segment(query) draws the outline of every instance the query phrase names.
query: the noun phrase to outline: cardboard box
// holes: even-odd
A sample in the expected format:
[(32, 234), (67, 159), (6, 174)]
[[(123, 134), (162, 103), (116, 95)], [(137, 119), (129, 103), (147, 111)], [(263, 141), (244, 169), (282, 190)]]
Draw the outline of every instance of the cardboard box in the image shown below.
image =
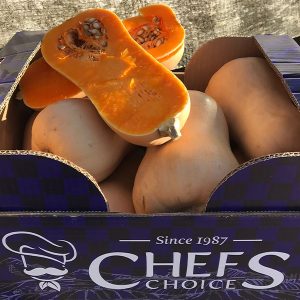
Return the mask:
[[(16, 34), (0, 54), (0, 98), (1, 104), (0, 141), (1, 150), (0, 161), (0, 294), (3, 299), (209, 299), (300, 299), (300, 211), (300, 153), (288, 153), (273, 155), (248, 162), (232, 173), (218, 186), (212, 196), (206, 213), (196, 214), (127, 215), (107, 212), (104, 197), (92, 178), (77, 167), (49, 154), (37, 154), (20, 150), (25, 123), (32, 112), (16, 99), (19, 79), (38, 52), (42, 32), (22, 32)], [(300, 47), (288, 36), (258, 36), (253, 38), (228, 38), (215, 40), (203, 47), (203, 51), (211, 52), (211, 47), (223, 47), (222, 60), (208, 60), (214, 64), (204, 63), (207, 74), (234, 57), (247, 56), (250, 48), (258, 56), (265, 55), (281, 78), (295, 105), (299, 106)], [(225, 46), (229, 41), (234, 50), (227, 51)], [(273, 53), (283, 52), (280, 61)]]

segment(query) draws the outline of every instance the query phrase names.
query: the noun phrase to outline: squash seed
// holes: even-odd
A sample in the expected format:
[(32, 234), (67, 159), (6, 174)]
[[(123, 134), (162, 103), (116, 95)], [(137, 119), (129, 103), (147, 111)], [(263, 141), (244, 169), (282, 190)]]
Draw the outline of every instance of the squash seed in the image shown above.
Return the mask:
[(100, 35), (100, 31), (97, 29), (91, 29), (88, 31), (94, 35)]
[(100, 29), (100, 27), (101, 27), (99, 23), (95, 21), (92, 25), (94, 29), (95, 28), (96, 29)]
[(98, 20), (96, 18), (90, 18), (85, 21), (88, 23), (94, 23), (92, 22), (96, 21)]
[(138, 36), (142, 35), (144, 33), (144, 29), (140, 29), (137, 33)]
[(162, 43), (163, 45), (164, 39), (162, 38), (158, 38), (160, 39), (157, 39), (155, 43), (154, 43), (156, 47), (159, 47)]

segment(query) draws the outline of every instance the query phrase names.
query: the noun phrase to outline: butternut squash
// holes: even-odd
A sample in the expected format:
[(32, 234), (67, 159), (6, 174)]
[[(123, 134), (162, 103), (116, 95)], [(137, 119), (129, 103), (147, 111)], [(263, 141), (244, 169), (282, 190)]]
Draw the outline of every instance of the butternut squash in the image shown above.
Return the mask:
[(30, 65), (21, 79), (19, 84), (23, 100), (25, 104), (29, 107), (33, 109), (39, 110), (45, 107), (50, 104), (63, 99), (74, 98), (80, 98), (86, 96), (79, 88), (66, 78), (52, 68), (45, 62), (44, 58), (41, 57), (35, 61)]
[(134, 181), (135, 176), (139, 165), (145, 153), (145, 148), (137, 147), (130, 152), (126, 156), (116, 170), (106, 179), (99, 184), (100, 187), (104, 195), (107, 200), (110, 212), (135, 213), (133, 205), (132, 196), (132, 192)]
[(184, 50), (184, 42), (185, 34), (184, 29), (180, 24), (171, 8), (163, 4), (157, 4), (144, 7), (139, 10), (140, 15), (124, 20), (123, 22), (130, 34), (135, 40), (138, 43), (159, 61), (169, 69), (172, 69), (176, 67), (182, 57)]
[[(177, 20), (175, 15), (171, 8), (162, 4), (152, 5), (140, 9), (141, 16), (134, 17), (124, 20), (123, 23), (127, 28), (132, 37), (147, 51), (166, 67), (171, 70), (175, 68), (181, 59), (184, 52), (184, 29)], [(32, 63), (26, 71), (20, 82), (20, 86), (24, 102), (27, 106), (33, 109), (41, 109), (52, 103), (63, 99), (84, 97), (85, 95), (78, 87), (47, 64), (42, 57)]]
[(183, 131), (181, 139), (167, 143), (158, 147), (149, 147), (141, 163), (136, 176), (133, 191), (133, 200), (135, 209), (137, 213), (152, 213), (186, 211), (203, 211), (210, 195), (215, 186), (231, 171), (237, 167), (238, 163), (230, 148), (227, 126), (225, 118), (221, 109), (212, 98), (198, 91), (189, 91), (191, 102), (191, 112)]
[(41, 48), (43, 56), (48, 64), (79, 87), (92, 101), (103, 120), (118, 134), (129, 142), (143, 146), (160, 144), (172, 139), (178, 138), (189, 113), (189, 98), (186, 88), (180, 80), (156, 60), (131, 38), (125, 27), (116, 15), (109, 11), (101, 9), (90, 9), (79, 14), (49, 31), (43, 39)]
[(80, 167), (86, 170), (99, 182), (105, 179), (114, 171), (130, 148), (130, 145), (113, 132), (103, 121), (90, 101), (81, 99), (68, 99), (49, 105), (40, 112), (35, 114), (29, 122), (25, 131), (24, 142), (24, 149), (47, 152), (60, 156), (76, 164)]
[(209, 82), (205, 92), (214, 98), (222, 108), (227, 119), (231, 136), (240, 147), (246, 158), (249, 159), (273, 153), (293, 151), (300, 151), (300, 115), (290, 99), (281, 82), (269, 65), (265, 59), (256, 57), (250, 57), (235, 59), (227, 63), (216, 72), (212, 77)]

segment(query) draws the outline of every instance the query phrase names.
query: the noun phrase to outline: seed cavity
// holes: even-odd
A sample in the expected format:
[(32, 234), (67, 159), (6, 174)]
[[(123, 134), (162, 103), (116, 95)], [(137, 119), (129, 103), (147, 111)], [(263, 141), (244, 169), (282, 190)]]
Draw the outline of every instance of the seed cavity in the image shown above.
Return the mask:
[(163, 44), (164, 44), (167, 39), (167, 35), (165, 31), (163, 29), (163, 24), (161, 18), (157, 16), (155, 16), (151, 19), (150, 23), (144, 24), (137, 28), (130, 31), (131, 36), (135, 39), (136, 42), (146, 49), (149, 49), (158, 47)]
[(96, 61), (100, 59), (102, 54), (105, 53), (106, 49), (108, 45), (108, 38), (106, 34), (106, 30), (102, 22), (95, 18), (88, 18), (83, 21), (79, 21), (76, 28), (72, 28), (66, 31), (63, 35), (58, 38), (57, 42), (57, 48), (65, 54), (77, 58), (86, 59), (92, 61)]
[(85, 41), (80, 38), (79, 35), (78, 30), (74, 29), (72, 29), (68, 31), (66, 36), (67, 38), (66, 43), (68, 44), (72, 44), (76, 47), (82, 47), (85, 43)]
[(102, 48), (103, 47), (107, 47), (108, 44), (106, 40), (103, 40), (101, 43)]

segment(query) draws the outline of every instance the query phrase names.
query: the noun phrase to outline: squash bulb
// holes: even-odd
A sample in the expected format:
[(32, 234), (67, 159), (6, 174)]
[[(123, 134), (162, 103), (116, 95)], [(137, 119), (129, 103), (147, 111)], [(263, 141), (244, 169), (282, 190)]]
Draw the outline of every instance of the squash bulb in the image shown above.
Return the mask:
[(135, 180), (133, 191), (133, 200), (135, 209), (137, 213), (151, 213), (189, 211), (193, 211), (200, 212), (204, 210), (207, 202), (212, 191), (217, 185), (226, 175), (237, 167), (238, 163), (231, 150), (230, 146), (226, 120), (221, 109), (213, 99), (203, 93), (196, 91), (189, 91), (191, 102), (191, 112), (186, 124), (182, 131), (182, 137), (178, 140), (167, 143), (158, 147), (149, 147), (139, 167)]
[(95, 178), (97, 182), (100, 182), (110, 175), (119, 164), (124, 156), (130, 148), (130, 145), (111, 130), (103, 121), (99, 116), (93, 104), (88, 99), (69, 99), (57, 102), (48, 106), (40, 112), (33, 115), (25, 131), (24, 142), (24, 149), (47, 152), (60, 156), (76, 164), (90, 173)]

